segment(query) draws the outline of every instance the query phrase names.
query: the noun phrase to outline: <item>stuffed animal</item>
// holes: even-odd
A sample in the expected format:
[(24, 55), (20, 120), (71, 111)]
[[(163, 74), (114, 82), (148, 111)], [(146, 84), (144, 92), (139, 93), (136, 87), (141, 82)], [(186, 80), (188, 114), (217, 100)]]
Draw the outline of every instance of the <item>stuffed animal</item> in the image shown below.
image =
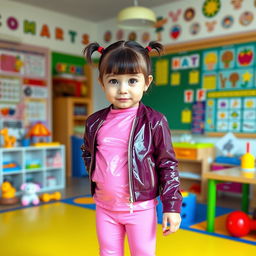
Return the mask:
[(21, 197), (21, 202), (23, 206), (26, 206), (32, 203), (34, 205), (38, 205), (39, 203), (39, 198), (37, 194), (35, 193), (38, 192), (40, 190), (40, 186), (37, 184), (29, 182), (30, 183), (24, 183), (21, 185), (21, 189), (23, 192), (22, 199)]

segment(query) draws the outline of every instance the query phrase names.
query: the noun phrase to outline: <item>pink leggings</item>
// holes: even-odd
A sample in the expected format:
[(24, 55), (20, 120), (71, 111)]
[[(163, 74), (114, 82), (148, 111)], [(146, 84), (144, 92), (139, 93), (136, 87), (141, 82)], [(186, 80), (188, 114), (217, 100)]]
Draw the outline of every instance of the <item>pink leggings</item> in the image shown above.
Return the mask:
[(127, 233), (131, 256), (155, 256), (156, 242), (156, 225), (157, 221), (155, 208), (150, 209), (141, 211), (137, 211), (133, 213), (127, 212), (119, 212), (107, 210), (98, 206), (96, 208), (96, 226), (99, 244), (100, 246), (100, 256), (124, 256), (124, 241), (125, 233)]

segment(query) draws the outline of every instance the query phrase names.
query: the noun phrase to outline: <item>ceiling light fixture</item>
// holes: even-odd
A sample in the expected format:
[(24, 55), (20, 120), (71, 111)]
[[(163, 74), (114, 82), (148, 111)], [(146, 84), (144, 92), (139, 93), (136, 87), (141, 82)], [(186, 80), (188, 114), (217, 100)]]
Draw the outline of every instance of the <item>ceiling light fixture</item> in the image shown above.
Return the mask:
[(151, 9), (145, 7), (139, 6), (138, 5), (138, 1), (134, 0), (134, 6), (128, 7), (124, 9), (121, 10), (118, 14), (117, 19), (118, 25), (120, 28), (127, 29), (144, 29), (148, 28), (153, 27), (156, 22), (156, 17), (154, 13)]

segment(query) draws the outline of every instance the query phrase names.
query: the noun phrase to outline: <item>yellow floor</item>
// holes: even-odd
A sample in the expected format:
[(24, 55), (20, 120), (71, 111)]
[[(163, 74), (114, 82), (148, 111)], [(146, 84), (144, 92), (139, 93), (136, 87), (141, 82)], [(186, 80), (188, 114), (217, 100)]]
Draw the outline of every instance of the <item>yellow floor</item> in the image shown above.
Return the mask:
[[(94, 256), (98, 256), (98, 248), (95, 230), (95, 211), (59, 202), (50, 204), (2, 213), (0, 213), (0, 256), (7, 256), (78, 256), (83, 255)], [(164, 238), (161, 234), (161, 227), (159, 224), (158, 231), (157, 256), (165, 256), (169, 255), (182, 256), (217, 256), (228, 256), (255, 255), (256, 250), (256, 246), (207, 235), (185, 230), (181, 230), (170, 236)], [(126, 256), (130, 255), (126, 244)]]

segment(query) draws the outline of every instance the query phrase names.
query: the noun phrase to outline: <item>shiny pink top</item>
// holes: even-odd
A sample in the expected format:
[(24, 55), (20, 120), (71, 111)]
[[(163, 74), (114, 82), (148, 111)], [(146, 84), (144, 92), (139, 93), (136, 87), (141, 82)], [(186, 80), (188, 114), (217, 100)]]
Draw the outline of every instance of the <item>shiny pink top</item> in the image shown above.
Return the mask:
[[(96, 204), (104, 208), (115, 211), (130, 211), (129, 194), (128, 160), (128, 146), (130, 133), (133, 121), (136, 115), (138, 107), (132, 107), (134, 108), (122, 109), (111, 109), (105, 121), (99, 130), (97, 136), (97, 141), (96, 164), (92, 179), (96, 184), (96, 189), (94, 197)], [(153, 199), (142, 202), (137, 202), (133, 203), (133, 211), (140, 210), (149, 209), (155, 206), (157, 203), (157, 199)]]

